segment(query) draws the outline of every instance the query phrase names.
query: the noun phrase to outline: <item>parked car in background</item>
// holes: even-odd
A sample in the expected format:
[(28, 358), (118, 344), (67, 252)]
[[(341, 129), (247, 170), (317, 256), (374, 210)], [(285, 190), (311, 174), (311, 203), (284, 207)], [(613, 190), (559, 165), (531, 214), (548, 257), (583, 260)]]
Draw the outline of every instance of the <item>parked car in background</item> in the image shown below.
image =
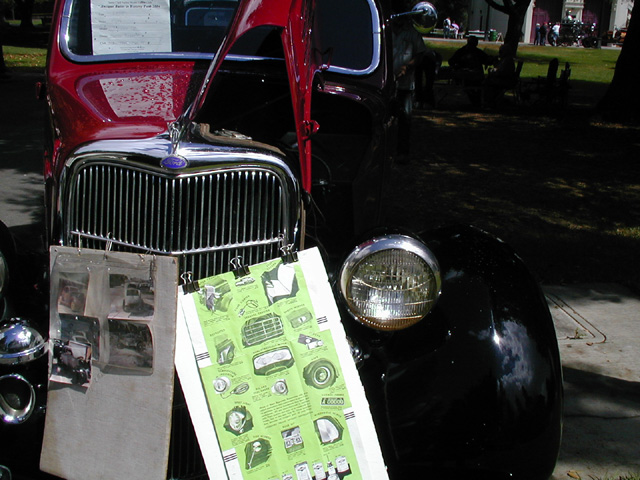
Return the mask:
[[(372, 413), (390, 478), (476, 478), (545, 479), (552, 473), (560, 446), (563, 392), (558, 348), (551, 316), (539, 286), (519, 257), (503, 242), (473, 227), (450, 227), (426, 232), (408, 232), (380, 222), (381, 192), (394, 153), (397, 123), (392, 58), (393, 15), (410, 14), (416, 22), (432, 22), (435, 10), (423, 2), (406, 12), (382, 0), (144, 0), (158, 8), (145, 20), (118, 15), (102, 1), (58, 0), (55, 7), (44, 89), (49, 127), (44, 159), (47, 237), (50, 244), (178, 256), (181, 270), (201, 279), (230, 269), (230, 259), (240, 256), (247, 265), (280, 256), (283, 244), (302, 249), (317, 245), (323, 254)], [(49, 328), (46, 308), (30, 310), (31, 319), (15, 320), (30, 288), (14, 283), (1, 291), (5, 308), (0, 334), (0, 437), (9, 444), (0, 451), (0, 462), (18, 478), (46, 478), (38, 467), (47, 389), (47, 361), (43, 345)], [(168, 478), (207, 478), (181, 392), (177, 383)], [(3, 228), (1, 273), (3, 286), (21, 270), (11, 242)], [(328, 382), (329, 369), (322, 365), (309, 377), (318, 382)], [(125, 295), (125, 306), (137, 295)]]

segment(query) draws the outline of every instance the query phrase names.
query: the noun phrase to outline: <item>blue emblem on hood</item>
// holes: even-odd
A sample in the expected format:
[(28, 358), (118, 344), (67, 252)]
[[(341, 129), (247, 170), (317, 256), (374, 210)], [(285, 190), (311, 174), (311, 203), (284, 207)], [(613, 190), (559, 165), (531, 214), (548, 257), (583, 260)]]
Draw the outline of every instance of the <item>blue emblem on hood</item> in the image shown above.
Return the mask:
[(178, 156), (173, 155), (163, 158), (159, 164), (163, 167), (171, 169), (180, 169), (184, 168), (188, 165), (188, 161), (185, 158)]

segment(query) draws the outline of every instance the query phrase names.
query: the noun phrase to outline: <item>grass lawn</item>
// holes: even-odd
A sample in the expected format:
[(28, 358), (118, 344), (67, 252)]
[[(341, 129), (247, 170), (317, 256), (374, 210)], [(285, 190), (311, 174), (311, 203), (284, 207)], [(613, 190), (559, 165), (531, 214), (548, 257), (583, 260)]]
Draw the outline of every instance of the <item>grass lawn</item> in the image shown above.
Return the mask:
[[(521, 78), (535, 78), (539, 76), (546, 76), (548, 65), (553, 58), (558, 58), (561, 69), (566, 62), (570, 63), (572, 69), (571, 80), (576, 81), (609, 84), (612, 78), (616, 62), (620, 52), (620, 48), (589, 49), (576, 47), (546, 47), (522, 44), (518, 47), (517, 58), (524, 61)], [(463, 42), (440, 41), (428, 39), (427, 45), (443, 55), (443, 65), (459, 47), (464, 46)], [(479, 47), (490, 55), (497, 56), (498, 50), (502, 43), (481, 42)]]
[(46, 61), (46, 50), (41, 48), (35, 48), (8, 46), (3, 46), (4, 58), (7, 66), (10, 70), (20, 72), (42, 72), (44, 69)]
[[(620, 48), (615, 47), (598, 49), (588, 49), (580, 47), (567, 47), (535, 46), (527, 44), (519, 44), (517, 55), (517, 59), (524, 61), (521, 77), (524, 86), (533, 82), (540, 77), (546, 77), (549, 62), (554, 58), (558, 58), (559, 64), (558, 74), (569, 63), (571, 70), (570, 82), (571, 86), (571, 95), (575, 103), (579, 103), (587, 107), (593, 107), (605, 93), (613, 77), (616, 62), (620, 53)], [(446, 41), (428, 38), (427, 46), (435, 50), (443, 56), (443, 65), (447, 65), (447, 61), (456, 50), (464, 45), (464, 41)], [(498, 50), (502, 43), (490, 42), (480, 42), (480, 47), (490, 55), (497, 56)]]

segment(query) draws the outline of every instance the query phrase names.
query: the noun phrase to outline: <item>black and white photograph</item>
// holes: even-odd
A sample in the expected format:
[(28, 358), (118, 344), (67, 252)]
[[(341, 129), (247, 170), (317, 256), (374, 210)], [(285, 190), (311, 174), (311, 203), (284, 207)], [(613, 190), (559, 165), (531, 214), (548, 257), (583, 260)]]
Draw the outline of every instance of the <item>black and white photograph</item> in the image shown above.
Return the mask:
[(52, 352), (52, 362), (51, 381), (66, 384), (88, 387), (91, 379), (91, 345), (74, 341), (65, 341), (61, 339), (53, 339)]
[(155, 292), (153, 282), (151, 278), (143, 278), (122, 274), (111, 274), (109, 277), (109, 285), (111, 304), (109, 318), (126, 319), (150, 320), (154, 314)]
[(63, 341), (71, 341), (83, 344), (87, 344), (91, 346), (92, 359), (97, 360), (100, 356), (100, 325), (98, 319), (91, 317), (63, 314), (60, 315), (61, 337)]
[(60, 314), (84, 314), (85, 307), (86, 303), (87, 289), (89, 277), (88, 273), (61, 273), (58, 285), (57, 307)]
[(109, 339), (109, 357), (108, 366), (144, 371), (151, 374), (153, 367), (153, 347), (152, 334), (149, 326), (145, 323), (124, 320), (108, 319)]

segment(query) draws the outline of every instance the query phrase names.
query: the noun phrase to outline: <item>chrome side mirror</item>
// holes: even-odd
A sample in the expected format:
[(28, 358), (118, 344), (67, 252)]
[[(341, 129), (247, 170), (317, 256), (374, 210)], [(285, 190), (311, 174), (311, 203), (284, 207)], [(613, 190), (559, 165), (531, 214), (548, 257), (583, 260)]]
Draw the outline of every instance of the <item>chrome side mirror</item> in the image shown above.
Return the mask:
[(425, 34), (432, 30), (435, 26), (437, 21), (437, 11), (431, 3), (424, 1), (417, 3), (411, 10), (411, 11), (395, 14), (390, 17), (391, 20), (401, 17), (407, 16), (411, 16), (415, 27), (420, 33)]

